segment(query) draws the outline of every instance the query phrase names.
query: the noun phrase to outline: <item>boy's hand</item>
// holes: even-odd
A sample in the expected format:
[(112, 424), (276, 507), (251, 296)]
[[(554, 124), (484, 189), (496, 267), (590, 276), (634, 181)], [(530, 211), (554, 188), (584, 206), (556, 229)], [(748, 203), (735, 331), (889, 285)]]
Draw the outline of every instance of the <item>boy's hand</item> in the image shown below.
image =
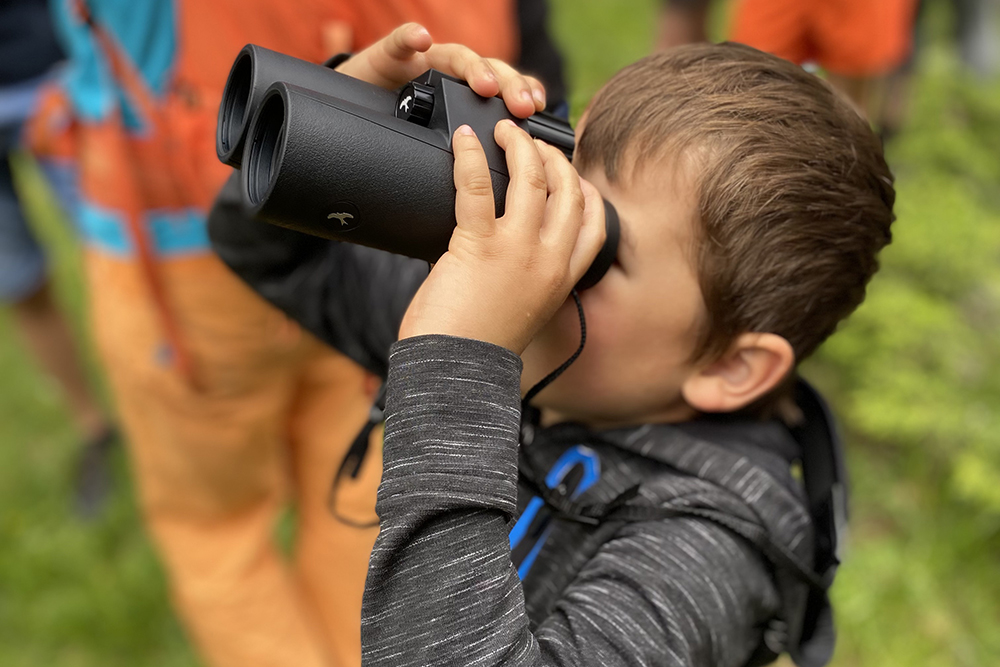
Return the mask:
[(606, 238), (602, 197), (592, 185), (582, 179), (560, 151), (534, 139), (510, 121), (501, 121), (495, 128), (495, 141), (505, 150), (510, 177), (504, 216), (496, 220), (490, 174), (481, 144), (468, 125), (458, 129), (453, 138), (457, 225), (446, 253), (438, 261), (410, 304), (400, 328), (400, 339), (425, 334), (443, 334), (476, 339), (500, 345), (520, 355), (539, 329), (551, 318), (595, 258)]
[(336, 68), (338, 72), (393, 90), (429, 69), (434, 69), (466, 81), (475, 92), (484, 97), (501, 95), (511, 113), (521, 119), (545, 108), (545, 94), (543, 85), (533, 77), (521, 75), (509, 65), (498, 59), (481, 57), (467, 47), (456, 44), (435, 44), (427, 30), (418, 24), (408, 23), (394, 30), (391, 34), (355, 55)]

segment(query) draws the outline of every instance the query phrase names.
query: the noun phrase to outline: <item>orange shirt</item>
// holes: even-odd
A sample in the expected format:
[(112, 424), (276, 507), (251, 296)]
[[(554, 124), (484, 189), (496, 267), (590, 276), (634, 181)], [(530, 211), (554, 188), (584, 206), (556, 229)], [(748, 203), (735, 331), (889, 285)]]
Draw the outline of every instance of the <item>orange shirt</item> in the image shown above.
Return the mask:
[(889, 73), (901, 64), (910, 53), (916, 0), (739, 0), (736, 5), (732, 39), (797, 63), (814, 61), (828, 71), (842, 76), (859, 77), (879, 76)]
[[(424, 23), (438, 42), (461, 41), (484, 55), (510, 59), (517, 49), (515, 8), (511, 0), (389, 0), (348, 2), (327, 0), (165, 0), (58, 0), (54, 5), (57, 25), (73, 64), (65, 84), (76, 124), (74, 139), (82, 195), (80, 223), (85, 241), (92, 247), (124, 258), (135, 253), (135, 232), (128, 229), (137, 222), (149, 233), (151, 246), (160, 257), (208, 251), (203, 216), (230, 170), (215, 157), (215, 126), (222, 89), (235, 55), (248, 41), (318, 63), (331, 55), (331, 49), (358, 51), (409, 19)], [(89, 25), (84, 18), (88, 11), (95, 21)]]

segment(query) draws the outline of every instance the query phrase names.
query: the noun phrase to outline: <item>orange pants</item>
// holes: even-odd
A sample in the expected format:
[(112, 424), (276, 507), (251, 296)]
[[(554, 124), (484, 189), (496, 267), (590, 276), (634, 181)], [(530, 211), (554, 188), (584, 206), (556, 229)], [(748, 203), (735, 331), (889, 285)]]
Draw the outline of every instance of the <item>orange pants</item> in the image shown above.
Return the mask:
[(863, 78), (885, 75), (901, 65), (910, 51), (916, 0), (738, 0), (731, 39), (798, 63), (814, 61), (828, 71), (842, 76)]
[[(345, 450), (366, 420), (377, 381), (358, 365), (319, 343), (262, 300), (210, 255), (164, 261), (160, 269), (197, 371), (200, 389), (187, 387), (165, 357), (159, 322), (136, 263), (91, 251), (86, 256), (95, 339), (107, 368), (129, 444), (143, 512), (166, 564), (175, 601), (190, 632), (209, 662), (218, 667), (348, 667), (360, 664), (360, 608), (369, 555), (378, 528), (354, 529), (332, 519), (327, 504), (331, 481)], [(375, 493), (381, 474), (380, 447), (374, 446), (357, 480), (346, 480), (339, 493), (338, 512), (357, 521), (373, 520)], [(284, 558), (274, 540), (275, 522), (290, 500), (296, 509), (297, 530), (292, 559)]]

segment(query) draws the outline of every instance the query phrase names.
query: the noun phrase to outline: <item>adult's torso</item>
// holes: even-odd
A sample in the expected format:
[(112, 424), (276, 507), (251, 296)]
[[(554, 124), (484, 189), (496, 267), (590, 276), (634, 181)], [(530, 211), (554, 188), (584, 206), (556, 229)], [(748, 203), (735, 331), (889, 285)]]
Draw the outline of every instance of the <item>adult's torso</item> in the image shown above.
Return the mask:
[[(483, 54), (510, 58), (516, 48), (515, 14), (510, 0), (485, 0), (474, 4), (452, 0), (388, 0), (356, 2), (247, 0), (55, 0), (54, 11), (57, 27), (73, 64), (64, 82), (77, 122), (76, 150), (82, 194), (81, 222), (86, 240), (98, 249), (126, 257), (133, 249), (123, 216), (139, 216), (147, 226), (159, 256), (205, 252), (204, 214), (230, 170), (216, 160), (214, 146), (216, 115), (224, 83), (235, 54), (249, 41), (308, 60), (320, 61), (329, 56), (330, 34), (340, 35), (340, 47), (358, 51), (405, 21), (421, 21), (439, 41), (462, 41)], [(94, 18), (90, 24), (84, 21), (81, 6)]]

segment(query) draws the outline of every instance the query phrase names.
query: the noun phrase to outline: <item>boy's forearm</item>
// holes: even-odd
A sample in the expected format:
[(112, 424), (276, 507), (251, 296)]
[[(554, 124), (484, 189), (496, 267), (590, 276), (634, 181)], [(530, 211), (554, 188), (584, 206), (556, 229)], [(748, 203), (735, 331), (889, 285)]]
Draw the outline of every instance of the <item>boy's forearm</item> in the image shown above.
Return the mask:
[(512, 656), (538, 650), (527, 626), (520, 583), (510, 561), (507, 524), (516, 511), (518, 434), (520, 419), (520, 358), (503, 348), (477, 341), (443, 336), (421, 336), (396, 343), (390, 356), (383, 476), (376, 508), (383, 523), (371, 557), (364, 599), (362, 626), (363, 663), (368, 667), (440, 664), (508, 665)]

